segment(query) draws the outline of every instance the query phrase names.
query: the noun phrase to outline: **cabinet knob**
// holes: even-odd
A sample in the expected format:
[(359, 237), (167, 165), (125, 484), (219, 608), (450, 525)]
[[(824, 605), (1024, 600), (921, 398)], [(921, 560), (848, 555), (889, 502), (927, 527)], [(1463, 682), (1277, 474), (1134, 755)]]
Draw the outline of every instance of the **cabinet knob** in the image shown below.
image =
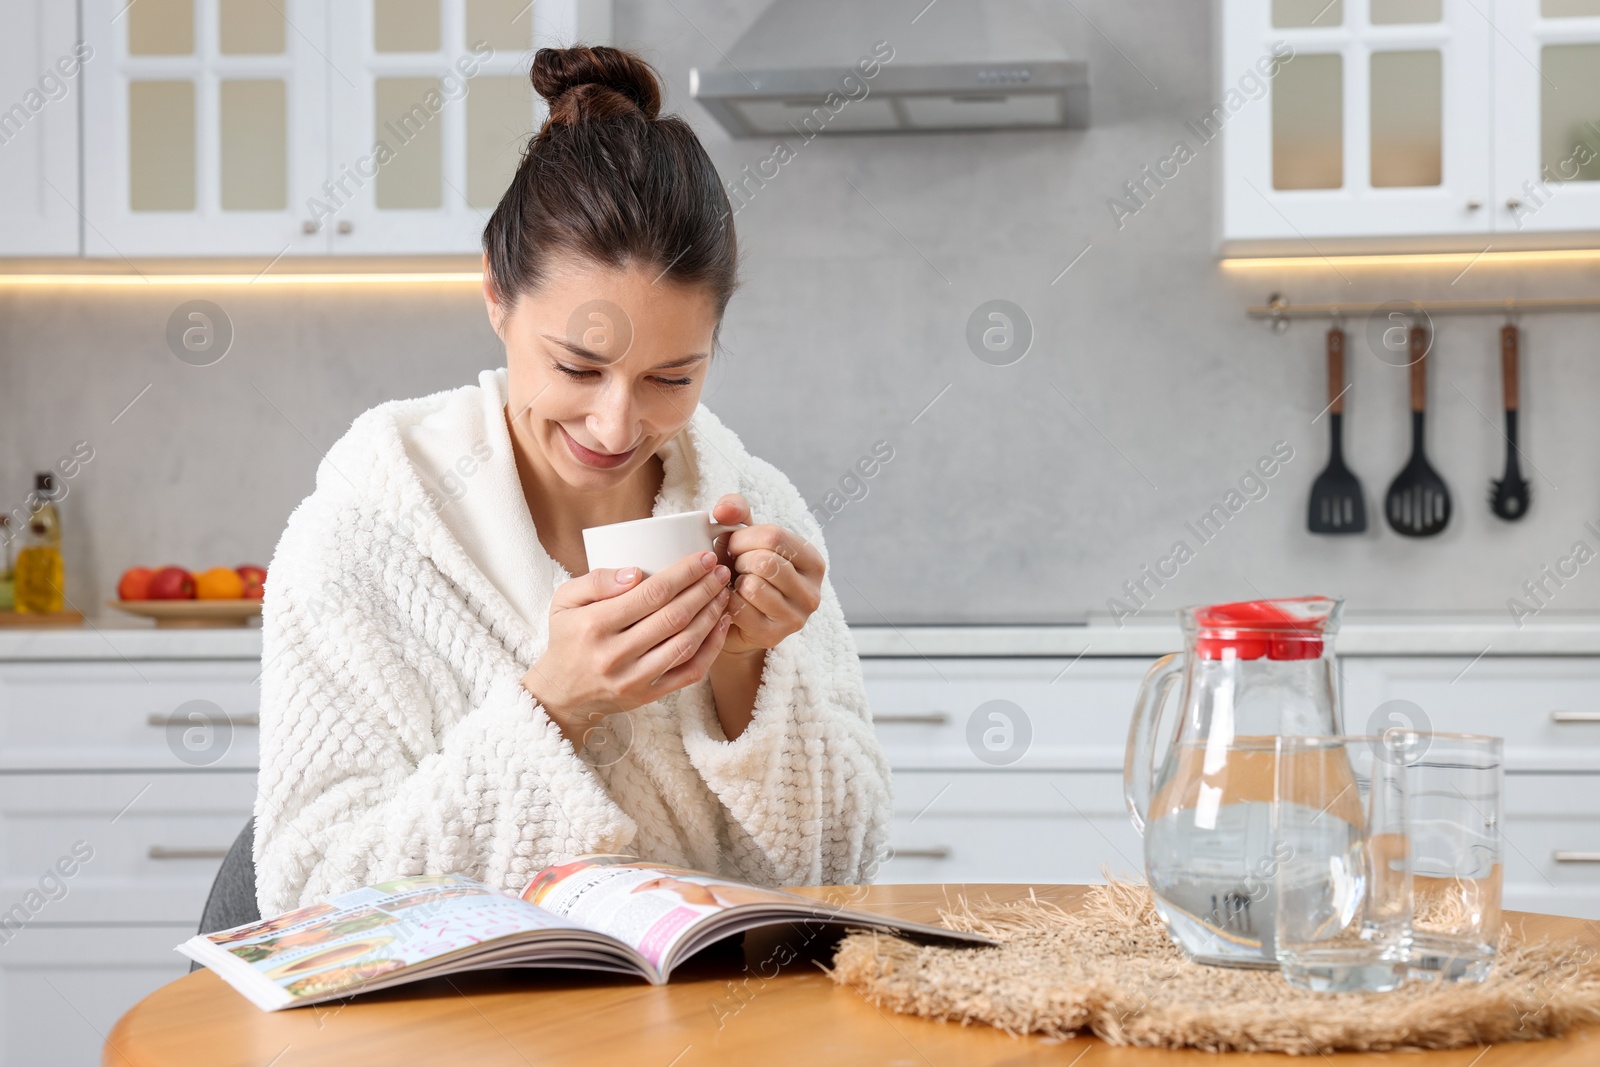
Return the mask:
[(1509, 197), (1506, 201), (1506, 206), (1508, 210), (1514, 211), (1521, 207), (1524, 201), (1517, 197)]
[(353, 230), (353, 223), (349, 220), (341, 220), (337, 226), (337, 232), (342, 235), (350, 234)]
[(316, 234), (320, 226), (315, 222), (311, 220), (303, 220), (301, 229), (303, 234), (308, 235)]
[(1483, 205), (1483, 201), (1478, 198), (1471, 198), (1466, 201), (1465, 207), (1469, 211), (1476, 211), (1481, 209)]

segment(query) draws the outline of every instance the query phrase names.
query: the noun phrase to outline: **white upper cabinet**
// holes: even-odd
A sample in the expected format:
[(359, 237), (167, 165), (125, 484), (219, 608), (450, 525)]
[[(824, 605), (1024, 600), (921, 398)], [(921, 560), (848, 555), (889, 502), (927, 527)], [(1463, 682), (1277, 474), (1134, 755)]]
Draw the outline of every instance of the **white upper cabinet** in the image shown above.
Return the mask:
[(323, 16), (318, 0), (100, 0), (83, 0), (85, 34), (98, 56), (85, 96), (85, 249), (89, 256), (128, 257), (222, 254), (304, 254), (324, 251), (322, 236), (301, 226), (304, 195), (322, 179), (326, 139), (326, 65), (318, 42)]
[(1537, 235), (1600, 229), (1600, 0), (1223, 0), (1220, 103), (1210, 117), (1190, 127), (1209, 138), (1223, 128), (1222, 236), (1224, 252), (1446, 249), (1572, 244)]
[(0, 17), (6, 22), (0, 36), (0, 252), (16, 256), (68, 256), (80, 253), (78, 137), (78, 107), (86, 66), (102, 58), (78, 41), (75, 9), (71, 3), (17, 0), (0, 1)]
[(482, 229), (513, 175), (537, 114), (527, 66), (535, 34), (533, 11), (525, 0), (371, 0), (363, 3), (340, 3), (333, 6), (330, 94), (333, 129), (329, 185), (312, 199), (312, 215), (332, 228), (332, 252), (371, 254), (413, 251), (455, 252), (476, 250)]
[[(611, 32), (607, 0), (283, 0), (83, 0), (83, 32), (97, 59), (86, 70), (82, 167), (86, 255), (108, 257), (262, 257), (476, 252), (483, 224), (514, 173), (523, 146), (540, 119), (527, 73), (534, 46), (605, 42)], [(9, 237), (0, 236), (0, 254), (22, 254)], [(40, 12), (67, 6), (56, 0), (33, 0)], [(70, 249), (76, 252), (77, 218), (73, 212)], [(76, 173), (61, 188), (74, 192)]]
[(1503, 0), (1495, 5), (1495, 18), (1501, 34), (1496, 40), (1495, 66), (1496, 124), (1495, 167), (1497, 232), (1529, 232), (1600, 230), (1600, 0)]
[(1237, 91), (1242, 78), (1249, 90), (1223, 102), (1213, 125), (1224, 125), (1224, 240), (1272, 240), (1299, 241), (1372, 235), (1477, 234), (1491, 230), (1491, 100), (1489, 72), (1493, 30), (1475, 5), (1457, 0), (1227, 0), (1224, 6), (1223, 89)]

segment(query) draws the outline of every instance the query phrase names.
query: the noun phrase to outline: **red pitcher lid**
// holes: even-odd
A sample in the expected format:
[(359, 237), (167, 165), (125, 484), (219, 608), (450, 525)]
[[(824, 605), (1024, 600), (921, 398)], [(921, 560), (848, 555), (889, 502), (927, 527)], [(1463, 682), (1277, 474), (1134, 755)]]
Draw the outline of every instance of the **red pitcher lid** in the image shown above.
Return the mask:
[(1235, 659), (1249, 660), (1265, 657), (1274, 660), (1314, 659), (1322, 656), (1324, 636), (1336, 631), (1339, 602), (1325, 597), (1300, 597), (1227, 603), (1189, 609), (1193, 622), (1200, 632), (1196, 642), (1197, 653), (1203, 659), (1224, 659), (1230, 649)]

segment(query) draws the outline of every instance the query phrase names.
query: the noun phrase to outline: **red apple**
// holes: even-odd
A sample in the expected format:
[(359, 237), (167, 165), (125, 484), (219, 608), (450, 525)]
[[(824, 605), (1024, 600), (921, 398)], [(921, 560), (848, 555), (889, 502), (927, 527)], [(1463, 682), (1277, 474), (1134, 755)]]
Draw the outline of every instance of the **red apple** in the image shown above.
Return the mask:
[(264, 595), (264, 585), (267, 575), (266, 570), (258, 565), (250, 564), (244, 564), (234, 568), (244, 582), (244, 590), (242, 596), (247, 599), (262, 599)]
[(118, 598), (125, 600), (144, 600), (150, 598), (149, 590), (154, 573), (147, 567), (133, 567), (124, 572), (117, 586)]
[(185, 569), (175, 566), (166, 566), (157, 571), (150, 580), (148, 592), (149, 599), (193, 599), (195, 595), (195, 584), (193, 576)]

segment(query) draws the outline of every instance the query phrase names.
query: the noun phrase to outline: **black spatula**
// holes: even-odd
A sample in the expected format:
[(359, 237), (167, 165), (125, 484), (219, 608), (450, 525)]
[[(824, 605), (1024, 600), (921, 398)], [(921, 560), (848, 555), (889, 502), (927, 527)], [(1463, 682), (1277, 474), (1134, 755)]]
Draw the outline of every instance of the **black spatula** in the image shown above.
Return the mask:
[(1423, 327), (1413, 326), (1410, 330), (1410, 403), (1412, 415), (1412, 452), (1407, 464), (1391, 483), (1386, 496), (1385, 511), (1388, 522), (1396, 532), (1406, 536), (1421, 537), (1437, 535), (1447, 526), (1451, 512), (1451, 501), (1447, 487), (1428, 462), (1425, 454), (1426, 358), (1428, 351), (1428, 333)]
[(1529, 505), (1530, 485), (1520, 474), (1518, 440), (1519, 385), (1518, 380), (1519, 340), (1517, 326), (1508, 323), (1501, 329), (1501, 342), (1507, 447), (1505, 471), (1502, 478), (1491, 483), (1490, 508), (1497, 517), (1510, 521), (1523, 519)]
[(1336, 325), (1327, 332), (1327, 346), (1330, 430), (1330, 453), (1327, 465), (1314, 481), (1309, 504), (1308, 524), (1309, 532), (1323, 534), (1354, 534), (1366, 530), (1367, 522), (1362, 489), (1355, 475), (1346, 467), (1342, 454), (1342, 426), (1345, 336), (1344, 331)]

